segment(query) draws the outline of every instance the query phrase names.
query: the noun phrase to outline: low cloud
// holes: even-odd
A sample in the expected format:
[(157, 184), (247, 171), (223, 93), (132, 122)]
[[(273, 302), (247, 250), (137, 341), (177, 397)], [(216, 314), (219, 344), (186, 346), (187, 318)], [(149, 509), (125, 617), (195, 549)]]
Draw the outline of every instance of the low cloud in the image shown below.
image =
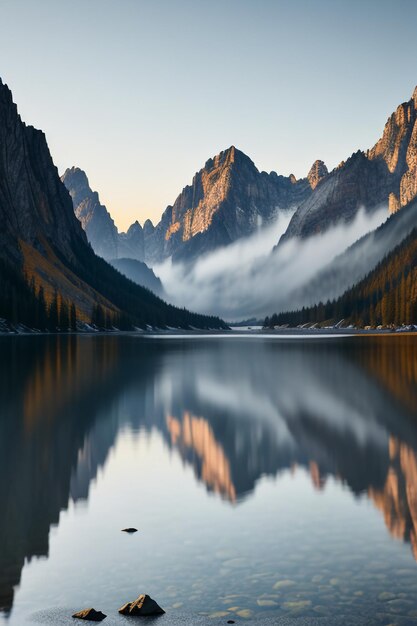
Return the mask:
[[(219, 315), (228, 320), (246, 319), (253, 316), (262, 317), (275, 311), (285, 310), (311, 303), (312, 294), (307, 295), (309, 284), (333, 259), (366, 233), (378, 227), (388, 216), (387, 207), (382, 207), (370, 215), (361, 209), (352, 223), (337, 226), (324, 233), (305, 240), (292, 239), (273, 249), (286, 229), (293, 214), (280, 215), (277, 221), (270, 227), (261, 229), (251, 236), (204, 256), (191, 265), (168, 261), (154, 268), (155, 273), (161, 278), (168, 300), (174, 304), (200, 312)], [(337, 285), (333, 284), (328, 293), (320, 295), (330, 299), (350, 286), (349, 267), (341, 273)], [(303, 299), (303, 288), (307, 290)]]

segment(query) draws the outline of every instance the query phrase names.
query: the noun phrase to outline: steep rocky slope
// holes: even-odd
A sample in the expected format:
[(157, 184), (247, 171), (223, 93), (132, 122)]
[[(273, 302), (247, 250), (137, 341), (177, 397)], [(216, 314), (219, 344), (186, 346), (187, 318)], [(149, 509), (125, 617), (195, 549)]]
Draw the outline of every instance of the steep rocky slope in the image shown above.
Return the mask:
[(88, 179), (84, 171), (77, 167), (73, 167), (66, 170), (61, 179), (70, 193), (73, 202), (75, 214), (81, 223), (86, 235), (96, 254), (106, 259), (118, 257), (118, 232), (113, 220), (106, 208), (100, 202), (98, 193), (91, 190)]
[(191, 185), (185, 187), (172, 206), (168, 206), (158, 224), (145, 237), (145, 259), (152, 263), (161, 261), (170, 256), (175, 260), (191, 260), (200, 255), (254, 233), (260, 226), (270, 223), (280, 212), (294, 209), (311, 194), (313, 188), (326, 173), (325, 165), (317, 162), (310, 173), (310, 182), (307, 178), (297, 181), (294, 176), (286, 177), (271, 173), (259, 172), (252, 160), (241, 151), (233, 146), (207, 161), (205, 165), (194, 177)]
[[(21, 120), (9, 89), (0, 80), (0, 261), (7, 266), (8, 275), (7, 284), (12, 280), (8, 276), (13, 272), (18, 280), (25, 276), (33, 285), (34, 294), (43, 289), (42, 297), (49, 303), (57, 292), (62, 300), (74, 303), (80, 316), (89, 320), (93, 307), (100, 305), (110, 319), (124, 320), (125, 325), (144, 325), (148, 324), (177, 326), (222, 326), (221, 320), (192, 314), (168, 305), (148, 291), (128, 280), (94, 253), (74, 212), (71, 198), (60, 178), (51, 158), (44, 134), (30, 126), (26, 126)], [(0, 311), (2, 302), (0, 292)]]
[(337, 167), (298, 208), (282, 240), (297, 237), (305, 238), (328, 229), (338, 223), (351, 221), (362, 206), (367, 211), (373, 211), (381, 205), (386, 205), (392, 213), (409, 203), (417, 194), (417, 87), (411, 99), (407, 102), (401, 104), (388, 120), (381, 138), (372, 149), (365, 152), (359, 151)]
[(138, 221), (134, 222), (125, 233), (119, 233), (117, 228), (110, 214), (105, 206), (100, 203), (99, 194), (91, 189), (86, 173), (78, 167), (71, 167), (66, 170), (61, 179), (71, 195), (75, 214), (80, 221), (90, 243), (96, 254), (107, 260), (122, 258), (130, 258), (143, 261), (144, 257), (144, 231)]
[(292, 295), (292, 305), (297, 308), (340, 296), (344, 291), (359, 282), (392, 250), (402, 242), (411, 232), (417, 223), (417, 198), (400, 211), (390, 215), (386, 221), (375, 230), (366, 234), (336, 257), (307, 284), (300, 290), (294, 291)]
[[(417, 228), (415, 227), (408, 235), (376, 265), (376, 267), (361, 280), (335, 300), (321, 301), (313, 306), (273, 315), (266, 325), (273, 326), (281, 324), (288, 324), (293, 326), (302, 324), (344, 320), (359, 326), (380, 326), (417, 324)], [(380, 236), (385, 236), (383, 231)]]
[(96, 253), (108, 260), (116, 258), (131, 258), (151, 264), (159, 263), (172, 256), (174, 261), (183, 260), (193, 260), (203, 254), (247, 236), (276, 219), (281, 211), (295, 210), (328, 174), (325, 164), (321, 160), (314, 163), (307, 177), (297, 181), (294, 176), (284, 177), (274, 173), (259, 172), (251, 159), (232, 145), (229, 149), (208, 160), (205, 165), (194, 177), (191, 185), (185, 187), (172, 205), (168, 206), (157, 225), (148, 220), (141, 226), (137, 221), (124, 233), (119, 233), (107, 209), (101, 204), (97, 193), (91, 190), (85, 173), (78, 168), (67, 169), (62, 178), (73, 199), (74, 209), (86, 232), (88, 239)]
[(49, 246), (52, 242), (68, 260), (75, 260), (74, 244), (86, 245), (86, 239), (72, 210), (71, 203), (65, 188), (61, 183), (47, 146), (45, 135), (31, 126), (26, 126), (20, 119), (10, 91), (0, 80), (0, 218), (1, 222), (0, 235), (0, 257), (15, 263), (22, 260), (22, 252), (18, 244), (23, 241), (39, 253), (47, 255)]

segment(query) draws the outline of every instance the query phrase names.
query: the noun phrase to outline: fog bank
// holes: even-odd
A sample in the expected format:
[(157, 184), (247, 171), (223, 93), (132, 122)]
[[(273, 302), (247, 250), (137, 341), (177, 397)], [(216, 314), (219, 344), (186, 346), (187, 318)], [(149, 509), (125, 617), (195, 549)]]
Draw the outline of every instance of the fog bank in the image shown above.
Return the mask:
[[(325, 232), (305, 240), (293, 239), (273, 248), (286, 230), (292, 214), (281, 215), (272, 226), (259, 230), (253, 235), (202, 257), (193, 264), (172, 264), (171, 260), (153, 268), (162, 281), (168, 300), (174, 304), (199, 312), (220, 315), (226, 320), (245, 319), (253, 316), (262, 317), (275, 311), (286, 310), (314, 302), (309, 285), (316, 275), (347, 248), (366, 233), (378, 227), (388, 216), (387, 207), (382, 207), (370, 215), (361, 209), (352, 223), (339, 225)], [(321, 298), (332, 298), (341, 293), (351, 285), (348, 266), (345, 272), (341, 272), (336, 284), (332, 284), (327, 293), (320, 293)], [(365, 273), (373, 268), (363, 268)], [(307, 293), (303, 297), (303, 288)]]

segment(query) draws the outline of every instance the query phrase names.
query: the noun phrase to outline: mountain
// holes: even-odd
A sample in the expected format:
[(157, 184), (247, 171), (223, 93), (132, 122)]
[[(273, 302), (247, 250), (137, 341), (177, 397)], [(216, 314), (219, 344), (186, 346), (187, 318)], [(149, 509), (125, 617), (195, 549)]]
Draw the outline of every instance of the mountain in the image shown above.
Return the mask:
[(157, 295), (163, 295), (163, 289), (161, 281), (154, 273), (152, 269), (142, 262), (132, 258), (120, 258), (109, 261), (109, 263), (121, 273), (132, 281), (150, 290)]
[(282, 241), (294, 237), (305, 238), (324, 231), (337, 224), (352, 221), (361, 207), (370, 212), (385, 204), (391, 212), (395, 212), (417, 196), (417, 86), (409, 102), (402, 103), (388, 119), (381, 138), (374, 147), (366, 152), (358, 151), (331, 172), (305, 201), (300, 204), (291, 221)]
[(384, 257), (407, 237), (415, 227), (417, 223), (417, 198), (401, 210), (390, 215), (385, 222), (376, 229), (366, 234), (332, 260), (311, 280), (300, 289), (294, 290), (290, 296), (294, 307), (300, 307), (338, 297), (365, 277)]
[(1, 224), (0, 235), (0, 316), (5, 317), (11, 312), (14, 321), (30, 321), (25, 288), (22, 283), (30, 282), (30, 293), (41, 309), (49, 310), (73, 304), (80, 318), (90, 321), (92, 311), (99, 307), (108, 323), (117, 323), (124, 327), (152, 325), (189, 326), (223, 326), (219, 319), (192, 314), (183, 309), (178, 309), (167, 304), (147, 290), (131, 282), (94, 253), (78, 220), (74, 214), (72, 200), (60, 178), (50, 155), (45, 136), (42, 132), (24, 124), (19, 116), (9, 88), (0, 81), (0, 213)]
[(158, 224), (148, 232), (145, 238), (145, 260), (151, 264), (162, 261), (171, 256), (174, 261), (192, 260), (201, 255), (254, 233), (261, 226), (272, 222), (281, 211), (293, 210), (311, 195), (313, 189), (327, 174), (327, 170), (323, 162), (315, 162), (308, 177), (297, 181), (294, 176), (284, 177), (274, 173), (259, 172), (252, 160), (237, 148), (232, 146), (206, 162), (204, 166), (194, 177), (191, 185), (185, 187), (172, 206), (168, 206)]
[[(275, 314), (269, 319), (265, 321), (265, 325), (272, 326), (283, 324), (295, 325), (311, 323), (320, 323), (331, 320), (337, 322), (343, 319), (347, 322), (360, 326), (365, 326), (417, 324), (417, 227), (415, 226), (405, 239), (383, 258), (367, 276), (345, 292), (335, 300), (322, 303), (296, 311)], [(417, 210), (417, 201), (414, 206)]]
[(76, 167), (73, 167), (66, 170), (61, 179), (70, 193), (73, 203), (75, 214), (81, 223), (83, 228), (92, 247), (96, 254), (104, 258), (116, 258), (118, 255), (118, 232), (113, 220), (110, 215), (105, 206), (100, 203), (99, 197), (98, 193), (91, 190), (88, 179), (84, 171)]
[(337, 317), (340, 311), (342, 313), (341, 317), (349, 318), (357, 324), (362, 325), (388, 325), (417, 324), (417, 227), (412, 232), (378, 264), (368, 276), (346, 292), (329, 307), (332, 313), (331, 317)]
[(140, 262), (144, 260), (145, 256), (144, 241), (144, 230), (137, 220), (129, 228), (126, 233), (118, 233), (118, 251), (117, 258), (121, 259), (125, 258), (134, 259)]
[(125, 233), (119, 233), (117, 228), (110, 214), (105, 206), (100, 203), (99, 194), (91, 189), (86, 173), (78, 167), (71, 167), (66, 170), (61, 179), (71, 195), (75, 214), (80, 221), (86, 233), (88, 240), (96, 254), (107, 260), (122, 258), (130, 258), (144, 261), (144, 231), (138, 221), (134, 222)]

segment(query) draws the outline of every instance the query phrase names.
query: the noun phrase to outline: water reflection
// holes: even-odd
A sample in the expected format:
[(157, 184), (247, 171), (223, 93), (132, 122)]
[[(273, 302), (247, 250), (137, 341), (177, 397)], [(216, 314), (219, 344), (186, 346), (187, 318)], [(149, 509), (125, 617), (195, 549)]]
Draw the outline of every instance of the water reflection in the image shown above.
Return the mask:
[(53, 337), (7, 338), (0, 340), (0, 499), (4, 511), (0, 518), (0, 607), (8, 612), (26, 559), (48, 554), (49, 531), (71, 500), (88, 499), (90, 486), (122, 429), (158, 431), (168, 447), (177, 452), (207, 489), (230, 506), (250, 497), (262, 475), (275, 476), (285, 469), (307, 468), (316, 489), (325, 489), (327, 477), (334, 477), (358, 496), (366, 495), (382, 513), (390, 534), (410, 543), (417, 560), (417, 375), (416, 338), (398, 337), (299, 342), (197, 340), (156, 341), (125, 337)]

